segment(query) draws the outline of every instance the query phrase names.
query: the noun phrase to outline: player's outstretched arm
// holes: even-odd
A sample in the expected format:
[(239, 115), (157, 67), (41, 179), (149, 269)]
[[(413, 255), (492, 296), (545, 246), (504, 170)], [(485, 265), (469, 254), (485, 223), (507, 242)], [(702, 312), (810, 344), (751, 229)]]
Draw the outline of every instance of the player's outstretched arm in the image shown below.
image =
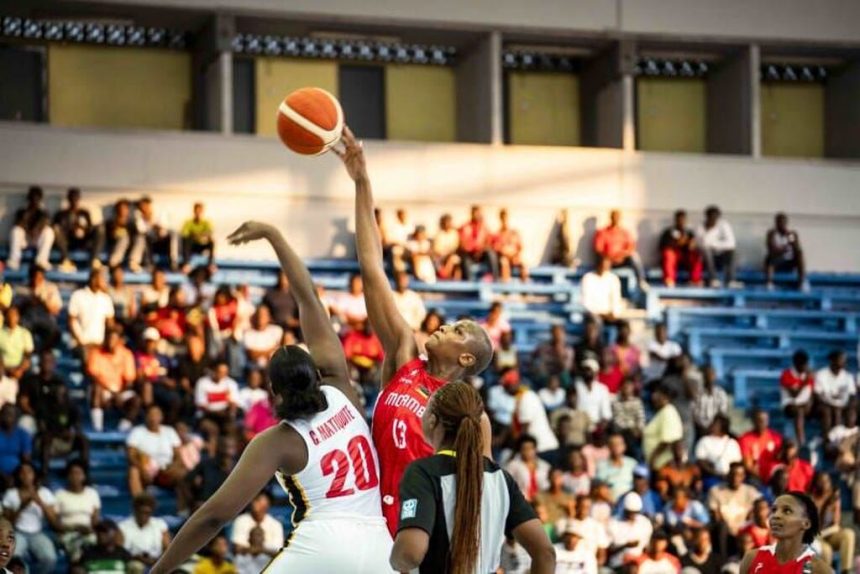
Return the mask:
[(279, 468), (290, 474), (300, 471), (307, 463), (307, 447), (298, 433), (284, 425), (277, 425), (256, 436), (247, 447), (234, 469), (215, 494), (210, 498), (188, 519), (166, 551), (150, 571), (151, 574), (171, 574), (191, 556), (207, 544), (226, 524), (237, 516), (265, 486)]
[(299, 308), (300, 324), (305, 341), (316, 366), (320, 372), (323, 384), (334, 386), (340, 390), (360, 409), (359, 398), (349, 382), (349, 374), (342, 346), (332, 327), (327, 313), (317, 294), (310, 274), (302, 260), (289, 245), (281, 233), (271, 225), (254, 221), (248, 221), (242, 225), (227, 238), (232, 245), (238, 245), (263, 238), (271, 244), (285, 273), (290, 281), (291, 289)]
[(382, 376), (382, 386), (386, 385), (399, 367), (418, 356), (418, 351), (413, 332), (396, 307), (391, 286), (385, 273), (382, 248), (378, 228), (373, 214), (374, 205), (371, 186), (362, 147), (349, 129), (345, 127), (342, 139), (343, 149), (332, 148), (342, 160), (348, 173), (355, 183), (356, 195), (355, 207), (356, 213), (356, 246), (365, 292), (365, 300), (371, 325), (382, 343), (385, 353), (385, 360)]

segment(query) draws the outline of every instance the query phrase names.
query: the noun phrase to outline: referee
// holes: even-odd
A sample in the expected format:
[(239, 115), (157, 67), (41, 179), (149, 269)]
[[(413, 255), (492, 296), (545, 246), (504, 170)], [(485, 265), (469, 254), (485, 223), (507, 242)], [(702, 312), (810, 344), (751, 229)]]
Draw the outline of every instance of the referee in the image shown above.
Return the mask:
[(552, 574), (555, 568), (555, 552), (540, 522), (509, 474), (483, 455), (480, 419), (483, 412), (483, 404), (476, 390), (470, 384), (455, 382), (444, 386), (433, 395), (422, 418), (424, 437), (436, 450), (436, 455), (415, 461), (408, 466), (400, 484), (400, 522), (390, 561), (395, 571), (422, 574), (485, 574), (495, 572), (499, 569), (501, 548), (506, 534), (512, 535), (532, 557), (532, 574)]

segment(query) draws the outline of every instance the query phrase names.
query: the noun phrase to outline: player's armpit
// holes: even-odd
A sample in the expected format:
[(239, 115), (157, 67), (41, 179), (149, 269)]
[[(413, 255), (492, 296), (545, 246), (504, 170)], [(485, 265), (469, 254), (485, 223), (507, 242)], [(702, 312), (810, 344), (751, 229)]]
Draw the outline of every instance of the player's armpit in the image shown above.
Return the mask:
[(390, 564), (392, 568), (399, 572), (409, 572), (418, 567), (424, 559), (428, 550), (429, 544), (429, 534), (422, 529), (418, 528), (406, 528), (399, 531), (396, 537), (390, 558)]

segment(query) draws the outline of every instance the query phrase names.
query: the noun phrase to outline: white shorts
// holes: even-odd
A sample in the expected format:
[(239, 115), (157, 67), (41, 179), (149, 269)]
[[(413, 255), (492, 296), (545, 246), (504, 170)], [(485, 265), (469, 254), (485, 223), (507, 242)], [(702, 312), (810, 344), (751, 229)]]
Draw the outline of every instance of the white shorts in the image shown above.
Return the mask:
[(301, 522), (288, 538), (284, 549), (279, 552), (262, 572), (266, 574), (325, 573), (375, 574), (394, 573), (388, 562), (393, 544), (384, 519), (320, 518), (309, 517)]

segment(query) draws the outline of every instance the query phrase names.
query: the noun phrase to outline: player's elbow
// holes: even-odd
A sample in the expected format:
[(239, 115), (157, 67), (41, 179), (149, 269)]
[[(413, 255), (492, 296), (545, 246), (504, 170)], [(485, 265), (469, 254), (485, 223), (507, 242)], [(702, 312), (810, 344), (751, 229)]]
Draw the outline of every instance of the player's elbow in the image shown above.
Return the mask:
[(403, 544), (395, 544), (390, 557), (390, 565), (396, 572), (409, 572), (419, 567), (424, 558), (426, 550), (423, 551), (417, 547)]
[(556, 555), (555, 550), (550, 543), (540, 545), (540, 547), (532, 550), (530, 554), (532, 559), (532, 572), (555, 572), (556, 562)]

